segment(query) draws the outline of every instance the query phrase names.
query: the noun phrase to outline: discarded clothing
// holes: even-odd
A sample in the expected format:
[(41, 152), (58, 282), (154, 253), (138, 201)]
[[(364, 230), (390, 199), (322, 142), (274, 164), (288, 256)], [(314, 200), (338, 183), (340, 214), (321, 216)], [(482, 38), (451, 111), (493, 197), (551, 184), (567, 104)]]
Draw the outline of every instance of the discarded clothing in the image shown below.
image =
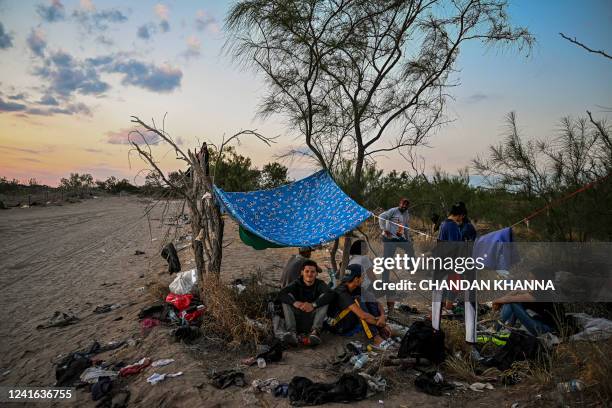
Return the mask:
[(211, 384), (217, 388), (224, 389), (232, 385), (235, 385), (241, 387), (245, 385), (244, 373), (242, 371), (234, 370), (225, 370), (218, 372), (213, 372), (209, 377), (211, 380)]
[(434, 372), (430, 372), (419, 375), (415, 380), (414, 383), (417, 388), (422, 391), (430, 395), (437, 396), (441, 396), (445, 392), (454, 389), (453, 385), (444, 381), (444, 380), (439, 377), (436, 377), (438, 373)]
[(571, 336), (569, 341), (597, 341), (604, 340), (612, 336), (612, 321), (604, 318), (594, 318), (587, 314), (583, 313), (569, 313), (568, 316), (571, 316), (576, 322), (577, 325), (584, 330)]
[(270, 378), (263, 380), (258, 380), (260, 379), (253, 380), (252, 385), (251, 383), (252, 388), (260, 392), (272, 393), (280, 384), (279, 379), (272, 377), (274, 378)]
[(119, 373), (115, 371), (111, 371), (103, 369), (99, 367), (90, 367), (84, 370), (80, 376), (80, 380), (86, 383), (93, 384), (98, 382), (100, 377), (106, 377), (112, 379), (117, 377)]
[(372, 376), (362, 372), (357, 374), (361, 376), (367, 381), (368, 387), (368, 396), (371, 396), (377, 393), (386, 391), (387, 384), (386, 380), (380, 376)]
[(150, 365), (153, 367), (161, 367), (172, 363), (176, 360), (172, 359), (161, 359), (155, 361)]
[(148, 358), (144, 358), (135, 363), (122, 368), (119, 373), (120, 376), (123, 377), (140, 373), (142, 371), (151, 364), (151, 360)]
[(163, 249), (161, 253), (162, 258), (164, 258), (168, 263), (168, 272), (170, 273), (181, 272), (181, 266), (176, 249), (173, 243), (168, 243)]
[(259, 354), (255, 358), (255, 360), (262, 358), (268, 363), (273, 362), (277, 362), (282, 360), (283, 352), (283, 348), (282, 343), (279, 339), (274, 338), (270, 344), (269, 349)]
[(125, 341), (112, 341), (102, 346), (99, 342), (95, 341), (92, 344), (84, 353), (91, 355), (93, 355), (112, 350), (122, 347), (125, 343)]
[(62, 327), (77, 323), (79, 320), (76, 316), (63, 312), (55, 311), (52, 317), (48, 321), (47, 323), (38, 325), (36, 328), (40, 330), (41, 329), (45, 329), (55, 327)]
[(334, 402), (349, 402), (362, 400), (366, 398), (368, 390), (367, 381), (360, 375), (350, 374), (343, 374), (335, 383), (314, 383), (310, 379), (298, 376), (293, 378), (289, 384), (288, 392), (288, 396), (292, 405), (297, 406), (316, 405)]
[(502, 371), (504, 371), (510, 368), (514, 362), (519, 361), (528, 360), (536, 358), (540, 350), (541, 346), (537, 338), (527, 333), (513, 330), (507, 340), (506, 345), (500, 348), (494, 356), (482, 361), (482, 365), (495, 367)]
[(435, 332), (430, 322), (420, 321), (416, 321), (410, 327), (402, 339), (397, 356), (400, 358), (412, 357), (417, 358), (425, 358), (432, 362), (437, 364), (442, 362), (445, 358), (444, 333), (440, 330)]
[(87, 354), (77, 352), (67, 355), (63, 360), (59, 362), (56, 368), (56, 386), (62, 387), (65, 386), (71, 386), (78, 381), (81, 374), (87, 368), (91, 367), (92, 363)]
[(106, 305), (101, 305), (97, 306), (94, 310), (94, 313), (99, 314), (107, 313), (111, 311), (120, 307), (122, 305), (116, 304), (104, 304)]
[(493, 385), (492, 385), (489, 383), (483, 383), (478, 382), (471, 384), (469, 387), (472, 391), (481, 392), (485, 391), (483, 390), (486, 389), (490, 389), (490, 390), (494, 389)]
[(179, 372), (175, 373), (167, 373), (163, 374), (155, 373), (151, 375), (151, 376), (147, 378), (147, 382), (151, 384), (156, 384), (166, 379), (167, 378), (172, 378), (180, 376), (184, 373), (182, 372)]
[(97, 382), (93, 384), (91, 388), (92, 400), (95, 401), (100, 400), (111, 392), (113, 385), (113, 380), (109, 377), (101, 377)]
[(169, 293), (166, 297), (165, 301), (170, 304), (174, 306), (178, 311), (182, 311), (186, 309), (190, 306), (193, 296), (192, 294), (179, 295), (173, 293)]
[(159, 320), (151, 318), (145, 318), (140, 322), (141, 326), (141, 334), (145, 335), (146, 334), (153, 328), (158, 326), (162, 323)]
[(197, 327), (187, 326), (181, 326), (173, 331), (172, 334), (176, 340), (186, 342), (184, 343), (189, 343), (201, 336), (201, 332)]

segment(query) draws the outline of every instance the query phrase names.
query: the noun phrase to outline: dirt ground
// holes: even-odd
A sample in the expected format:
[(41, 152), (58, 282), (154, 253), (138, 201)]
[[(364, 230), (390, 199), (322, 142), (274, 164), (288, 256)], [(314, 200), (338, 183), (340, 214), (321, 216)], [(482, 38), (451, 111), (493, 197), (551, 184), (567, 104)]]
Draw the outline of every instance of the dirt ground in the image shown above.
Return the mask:
[[(165, 262), (158, 254), (166, 236), (167, 226), (160, 223), (161, 210), (153, 210), (150, 222), (142, 215), (147, 201), (134, 197), (96, 198), (76, 204), (0, 211), (0, 287), (2, 291), (0, 298), (0, 386), (26, 386), (51, 387), (55, 381), (54, 362), (67, 353), (88, 348), (95, 339), (102, 343), (132, 339), (131, 344), (95, 357), (107, 361), (133, 363), (146, 356), (152, 359), (171, 358), (176, 360), (173, 364), (157, 369), (149, 367), (141, 374), (127, 378), (126, 386), (131, 393), (129, 407), (231, 407), (242, 406), (289, 407), (287, 400), (234, 387), (219, 391), (208, 384), (207, 374), (213, 369), (238, 368), (241, 359), (249, 356), (243, 352), (221, 351), (215, 347), (205, 350), (173, 342), (168, 327), (157, 327), (145, 336), (141, 333), (137, 317), (139, 310), (157, 300), (146, 285), (156, 281), (171, 282)], [(434, 397), (420, 392), (413, 386), (414, 376), (408, 373), (394, 372), (389, 391), (351, 406), (424, 407), (486, 407), (536, 406), (552, 406), (551, 402), (535, 396), (538, 392), (525, 386), (506, 388), (500, 385), (484, 393), (454, 391), (450, 396)], [(322, 347), (291, 350), (285, 353), (282, 362), (259, 370), (257, 366), (245, 369), (247, 382), (273, 377), (288, 383), (296, 374), (320, 381), (333, 381), (336, 376), (322, 368), (322, 363), (334, 356), (345, 340), (326, 334)], [(227, 221), (222, 275), (226, 281), (249, 274), (259, 268), (270, 282), (276, 282), (292, 249), (253, 250), (239, 241), (236, 224)], [(38, 330), (35, 326), (45, 323), (55, 311), (70, 312), (80, 319), (71, 326)], [(45, 404), (56, 406), (96, 406), (88, 392), (79, 389), (76, 400)], [(154, 372), (167, 373), (181, 371), (183, 375), (154, 385), (148, 384), (145, 379)], [(92, 313), (97, 305), (120, 304), (119, 308), (103, 314)], [(180, 252), (184, 270), (194, 267), (188, 249)], [(326, 254), (319, 253), (314, 256), (322, 260)], [(135, 255), (136, 250), (144, 251), (145, 255)], [(12, 406), (28, 406), (21, 402)]]

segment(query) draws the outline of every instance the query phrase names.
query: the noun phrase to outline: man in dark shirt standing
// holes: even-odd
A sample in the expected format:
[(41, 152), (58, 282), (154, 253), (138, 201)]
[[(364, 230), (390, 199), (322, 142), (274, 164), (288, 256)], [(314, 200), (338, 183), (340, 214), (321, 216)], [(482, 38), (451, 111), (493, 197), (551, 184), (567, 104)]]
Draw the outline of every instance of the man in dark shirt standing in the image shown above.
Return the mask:
[(297, 345), (297, 333), (307, 333), (311, 345), (317, 345), (321, 343), (320, 335), (327, 313), (328, 305), (333, 299), (333, 294), (326, 283), (321, 280), (317, 279), (318, 269), (316, 262), (307, 258), (302, 263), (300, 277), (289, 284), (280, 291), (278, 298), (282, 306), (287, 332), (283, 340), (289, 345)]

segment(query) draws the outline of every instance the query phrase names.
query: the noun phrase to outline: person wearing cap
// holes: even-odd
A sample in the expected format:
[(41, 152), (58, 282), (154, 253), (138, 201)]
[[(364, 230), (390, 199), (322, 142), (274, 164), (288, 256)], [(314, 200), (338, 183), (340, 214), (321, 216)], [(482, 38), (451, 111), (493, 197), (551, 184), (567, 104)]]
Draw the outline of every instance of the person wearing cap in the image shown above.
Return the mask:
[(334, 289), (335, 299), (330, 305), (328, 315), (331, 319), (330, 326), (330, 330), (338, 334), (345, 336), (351, 336), (363, 331), (373, 341), (375, 345), (378, 345), (384, 340), (382, 336), (389, 337), (390, 331), (386, 323), (386, 319), (383, 305), (379, 302), (375, 301), (366, 301), (362, 296), (362, 285), (363, 281), (362, 268), (359, 264), (349, 264), (347, 268), (340, 284)]
[[(406, 197), (400, 199), (398, 207), (391, 208), (379, 215), (379, 225), (382, 231), (383, 254), (383, 258), (393, 258), (399, 248), (409, 257), (414, 257), (414, 250), (412, 242), (408, 233), (409, 227), (409, 212), (408, 210), (410, 202)], [(383, 282), (389, 282), (390, 271), (385, 268), (382, 277)], [(388, 313), (390, 314), (393, 310), (395, 302), (387, 299)]]
[(297, 254), (292, 255), (288, 261), (282, 273), (280, 279), (280, 284), (282, 289), (299, 278), (301, 273), (302, 267), (302, 263), (306, 260), (310, 258), (311, 254), (311, 247), (300, 247)]
[(297, 334), (307, 334), (310, 345), (317, 345), (321, 343), (320, 335), (327, 313), (329, 303), (333, 300), (329, 286), (321, 280), (317, 279), (318, 269), (316, 262), (307, 258), (303, 263), (300, 277), (279, 291), (278, 300), (281, 304), (287, 332), (283, 338), (286, 344), (296, 346), (298, 343)]

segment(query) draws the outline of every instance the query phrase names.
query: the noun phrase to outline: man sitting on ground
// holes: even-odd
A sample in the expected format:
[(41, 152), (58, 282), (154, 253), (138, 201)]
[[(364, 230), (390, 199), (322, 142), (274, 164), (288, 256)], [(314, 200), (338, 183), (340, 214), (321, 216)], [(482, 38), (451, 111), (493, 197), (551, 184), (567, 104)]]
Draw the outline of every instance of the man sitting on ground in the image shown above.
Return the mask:
[(292, 255), (288, 261), (281, 275), (280, 280), (281, 288), (285, 287), (300, 277), (300, 273), (302, 269), (302, 265), (304, 261), (310, 258), (311, 254), (311, 248), (307, 247), (300, 247), (297, 254)]
[(288, 332), (283, 339), (287, 344), (296, 346), (298, 342), (297, 333), (309, 333), (308, 337), (311, 345), (317, 345), (321, 343), (320, 334), (327, 314), (328, 304), (333, 298), (331, 291), (326, 283), (317, 278), (318, 268), (315, 261), (308, 259), (303, 261), (300, 277), (281, 290), (277, 299), (281, 302), (285, 323), (285, 327)]
[(357, 264), (350, 264), (347, 268), (341, 282), (334, 290), (336, 296), (334, 302), (331, 303), (329, 316), (333, 318), (331, 325), (331, 330), (343, 336), (351, 336), (362, 331), (373, 341), (375, 345), (379, 345), (384, 339), (390, 335), (390, 331), (386, 323), (386, 319), (382, 303), (378, 302), (370, 295), (365, 299), (361, 297), (362, 293), (361, 286), (363, 282), (362, 269), (361, 265)]

